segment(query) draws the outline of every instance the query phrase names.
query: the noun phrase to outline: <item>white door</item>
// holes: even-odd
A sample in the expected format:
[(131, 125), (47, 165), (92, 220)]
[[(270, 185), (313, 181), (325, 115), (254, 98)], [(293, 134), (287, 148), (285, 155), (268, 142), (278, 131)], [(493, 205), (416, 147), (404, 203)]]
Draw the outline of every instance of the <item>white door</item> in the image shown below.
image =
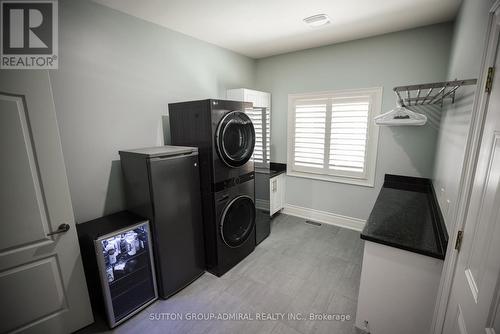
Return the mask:
[[(39, 70), (28, 70), (22, 71), (2, 70), (0, 76), (0, 220), (1, 224), (0, 241), (0, 333), (18, 332), (29, 333), (69, 333), (90, 324), (93, 320), (80, 254), (55, 111), (48, 72)], [(69, 224), (69, 231), (51, 236), (47, 235), (57, 230), (61, 224)]]
[[(463, 237), (462, 246), (459, 255), (450, 298), (445, 319), (444, 333), (449, 334), (489, 334), (500, 333), (500, 323), (499, 294), (500, 282), (499, 278), (500, 268), (500, 73), (496, 74), (487, 109), (479, 155)], [(500, 28), (500, 21), (496, 15), (495, 22), (495, 27), (492, 31), (494, 41), (493, 50), (497, 50), (495, 65), (499, 73), (500, 63), (498, 52), (498, 40)]]

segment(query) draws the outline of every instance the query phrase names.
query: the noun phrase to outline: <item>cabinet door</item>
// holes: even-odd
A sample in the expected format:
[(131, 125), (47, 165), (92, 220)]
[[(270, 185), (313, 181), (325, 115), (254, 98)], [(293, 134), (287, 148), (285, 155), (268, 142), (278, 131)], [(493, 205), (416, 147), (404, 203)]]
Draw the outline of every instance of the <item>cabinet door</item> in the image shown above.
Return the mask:
[(285, 204), (285, 174), (282, 174), (278, 176), (278, 182), (277, 193), (277, 197), (280, 199), (278, 200), (279, 206), (279, 210), (283, 209)]
[(230, 100), (243, 101), (248, 102), (252, 102), (254, 107), (270, 108), (271, 102), (271, 94), (269, 93), (248, 89), (241, 88), (239, 89), (233, 89), (227, 90), (227, 98)]
[(258, 93), (260, 93), (261, 107), (270, 108), (271, 101), (270, 100), (270, 93), (260, 92)]
[(239, 88), (241, 89), (233, 89), (227, 90), (227, 98), (228, 100), (243, 101), (245, 100), (245, 89)]
[(275, 177), (271, 178), (269, 182), (270, 182), (270, 215), (272, 215), (278, 211), (279, 209), (279, 199), (277, 195), (278, 194), (277, 190), (278, 186), (278, 177)]
[(257, 107), (259, 103), (258, 102), (256, 91), (245, 89), (244, 92), (244, 101), (247, 102), (252, 102), (254, 107)]
[(277, 176), (270, 179), (270, 214), (272, 215), (277, 212), (284, 208), (285, 200), (285, 173)]

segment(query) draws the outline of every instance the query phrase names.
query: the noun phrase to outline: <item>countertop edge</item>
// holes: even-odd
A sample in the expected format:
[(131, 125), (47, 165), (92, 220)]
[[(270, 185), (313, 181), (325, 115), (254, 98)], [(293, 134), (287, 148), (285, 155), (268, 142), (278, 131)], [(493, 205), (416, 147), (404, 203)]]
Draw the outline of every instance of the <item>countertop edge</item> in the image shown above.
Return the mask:
[(441, 260), (444, 260), (445, 256), (444, 254), (430, 252), (423, 250), (395, 243), (392, 243), (388, 241), (368, 236), (361, 233), (360, 237), (364, 240), (384, 245), (396, 248), (414, 253), (422, 255), (427, 256)]
[(273, 178), (279, 175), (286, 173), (286, 171), (271, 171), (269, 175), (270, 175), (270, 178)]

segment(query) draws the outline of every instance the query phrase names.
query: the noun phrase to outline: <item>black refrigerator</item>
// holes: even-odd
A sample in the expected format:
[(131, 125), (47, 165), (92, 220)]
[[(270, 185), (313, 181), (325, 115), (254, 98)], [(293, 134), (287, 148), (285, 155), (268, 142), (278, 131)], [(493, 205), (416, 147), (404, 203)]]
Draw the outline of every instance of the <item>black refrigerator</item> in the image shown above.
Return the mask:
[(169, 146), (148, 148), (120, 151), (121, 166), (123, 173), (126, 198), (128, 210), (145, 217), (151, 221), (151, 225), (159, 296), (163, 298), (167, 298), (184, 288), (205, 272), (205, 261), (198, 159), (198, 149), (191, 147)]

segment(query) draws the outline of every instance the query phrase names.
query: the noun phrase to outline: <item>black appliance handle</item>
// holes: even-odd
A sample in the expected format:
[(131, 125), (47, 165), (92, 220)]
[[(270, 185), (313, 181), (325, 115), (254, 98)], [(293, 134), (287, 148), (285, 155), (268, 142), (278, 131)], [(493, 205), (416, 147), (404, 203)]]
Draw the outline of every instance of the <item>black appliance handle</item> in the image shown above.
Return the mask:
[(167, 156), (154, 157), (150, 158), (150, 161), (156, 161), (171, 160), (179, 158), (194, 156), (198, 156), (198, 152), (194, 151), (190, 153), (185, 153)]

